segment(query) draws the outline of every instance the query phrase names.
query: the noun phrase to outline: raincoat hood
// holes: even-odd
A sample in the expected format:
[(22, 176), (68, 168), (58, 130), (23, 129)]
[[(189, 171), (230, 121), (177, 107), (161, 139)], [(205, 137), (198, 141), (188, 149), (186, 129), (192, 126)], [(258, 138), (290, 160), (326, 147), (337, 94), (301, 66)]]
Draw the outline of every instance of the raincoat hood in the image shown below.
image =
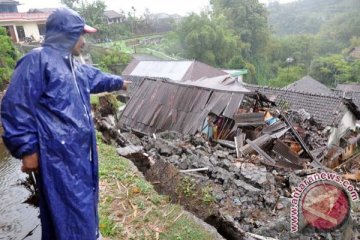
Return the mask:
[(59, 8), (54, 11), (48, 18), (46, 24), (46, 28), (45, 41), (43, 46), (48, 46), (60, 50), (64, 51), (66, 53), (71, 53), (72, 49), (78, 40), (80, 36), (84, 31), (85, 22), (83, 18), (76, 12), (68, 8)]

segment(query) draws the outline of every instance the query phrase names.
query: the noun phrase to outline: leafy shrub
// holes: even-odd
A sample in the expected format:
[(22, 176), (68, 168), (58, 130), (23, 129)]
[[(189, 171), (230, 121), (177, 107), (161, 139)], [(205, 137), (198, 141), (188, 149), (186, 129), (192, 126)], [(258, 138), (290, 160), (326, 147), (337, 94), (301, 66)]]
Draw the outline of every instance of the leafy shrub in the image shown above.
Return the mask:
[(0, 85), (1, 89), (4, 89), (6, 84), (9, 83), (10, 78), (16, 63), (17, 57), (16, 51), (9, 37), (7, 36), (6, 31), (4, 28), (0, 27)]

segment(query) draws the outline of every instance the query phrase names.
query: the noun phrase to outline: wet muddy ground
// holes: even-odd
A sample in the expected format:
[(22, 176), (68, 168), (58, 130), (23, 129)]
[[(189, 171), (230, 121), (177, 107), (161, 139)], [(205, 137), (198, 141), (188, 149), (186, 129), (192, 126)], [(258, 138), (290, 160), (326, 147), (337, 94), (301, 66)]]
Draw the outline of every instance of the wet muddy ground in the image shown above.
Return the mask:
[(37, 240), (41, 238), (41, 230), (40, 221), (38, 217), (39, 213), (39, 210), (33, 206), (26, 203), (30, 195), (30, 191), (24, 185), (27, 175), (21, 172), (20, 169), (21, 164), (19, 160), (12, 158), (5, 149), (0, 141), (0, 239), (13, 240)]

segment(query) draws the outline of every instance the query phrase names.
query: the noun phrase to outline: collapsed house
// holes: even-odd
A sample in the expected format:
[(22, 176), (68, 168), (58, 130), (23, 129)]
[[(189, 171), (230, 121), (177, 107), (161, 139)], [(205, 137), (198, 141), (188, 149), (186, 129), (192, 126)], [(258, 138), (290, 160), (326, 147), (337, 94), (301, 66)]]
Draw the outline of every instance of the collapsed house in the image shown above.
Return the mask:
[[(290, 218), (291, 194), (305, 176), (313, 173), (320, 169), (333, 168), (336, 161), (347, 161), (338, 169), (338, 173), (348, 173), (359, 167), (359, 161), (348, 161), (354, 158), (354, 148), (345, 154), (346, 145), (356, 147), (358, 138), (356, 132), (345, 126), (347, 131), (341, 139), (338, 148), (328, 148), (330, 129), (340, 129), (340, 125), (350, 119), (358, 119), (357, 109), (350, 100), (337, 97), (329, 98), (321, 95), (300, 93), (282, 90), (266, 93), (250, 91), (230, 77), (216, 77), (178, 83), (163, 79), (138, 78), (139, 85), (133, 90), (131, 98), (120, 116), (117, 128), (113, 117), (103, 114), (95, 120), (100, 132), (106, 129), (119, 146), (118, 153), (132, 160), (161, 194), (166, 194), (205, 221), (215, 226), (222, 235), (229, 239), (253, 239), (251, 234), (275, 237), (282, 239), (291, 239), (300, 235), (290, 235)], [(342, 232), (360, 232), (357, 228), (359, 220), (355, 220), (343, 231), (330, 234), (337, 239), (346, 239)], [(295, 99), (293, 104), (285, 103), (285, 99)], [(305, 108), (307, 100), (312, 108)], [(352, 180), (355, 175), (348, 175)], [(277, 105), (268, 99), (273, 99)], [(360, 185), (355, 183), (358, 190)], [(301, 107), (295, 103), (302, 103)]]
[(248, 90), (240, 86), (232, 91), (218, 90), (218, 91), (208, 88), (204, 88), (192, 85), (174, 83), (165, 80), (159, 81), (149, 79), (145, 79), (141, 84), (128, 103), (121, 117), (120, 124), (127, 128), (146, 133), (153, 133), (167, 131), (176, 131), (185, 134), (194, 134), (202, 129), (204, 121), (210, 113), (217, 115), (222, 115), (226, 118), (233, 118), (242, 103), (247, 104), (251, 99), (255, 103), (261, 94), (252, 93)]
[(192, 60), (167, 61), (161, 60), (147, 59), (149, 60), (141, 59), (133, 59), (124, 70), (122, 73), (123, 77), (132, 83), (125, 96), (123, 96), (124, 100), (127, 100), (138, 88), (142, 83), (145, 78), (151, 78), (177, 82), (190, 81), (196, 81), (203, 78), (209, 78), (221, 76), (227, 76), (228, 73), (219, 69), (213, 67), (198, 61)]
[(277, 89), (247, 85), (245, 88), (233, 79), (225, 76), (210, 78), (204, 78), (197, 81), (188, 81), (177, 83), (164, 80), (143, 79), (124, 110), (120, 120), (120, 126), (135, 131), (148, 134), (170, 131), (193, 135), (199, 132), (206, 134), (209, 139), (237, 150), (237, 156), (245, 156), (255, 153), (262, 155), (269, 164), (278, 164), (296, 169), (300, 169), (309, 163), (314, 167), (333, 167), (353, 155), (356, 149), (358, 136), (355, 130), (356, 120), (360, 119), (360, 113), (355, 105), (351, 100), (340, 97), (293, 91), (288, 89)]
[(245, 86), (253, 91), (257, 91), (265, 95), (269, 98), (275, 101), (279, 108), (284, 109), (292, 109), (303, 110), (306, 114), (306, 118), (312, 118), (321, 125), (317, 128), (325, 133), (327, 140), (326, 147), (322, 148), (314, 149), (314, 154), (321, 162), (326, 156), (325, 163), (330, 167), (334, 167), (354, 154), (357, 146), (358, 134), (356, 130), (356, 123), (360, 117), (360, 113), (356, 104), (350, 99), (335, 95), (319, 94), (289, 90), (250, 85)]

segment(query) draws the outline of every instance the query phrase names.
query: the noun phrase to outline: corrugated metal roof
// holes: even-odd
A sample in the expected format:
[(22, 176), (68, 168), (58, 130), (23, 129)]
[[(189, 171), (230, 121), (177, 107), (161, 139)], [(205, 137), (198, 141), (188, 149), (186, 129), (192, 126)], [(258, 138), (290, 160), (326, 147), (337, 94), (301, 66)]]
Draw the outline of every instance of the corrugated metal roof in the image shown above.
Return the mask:
[(235, 91), (224, 91), (183, 84), (161, 80), (144, 79), (139, 87), (133, 94), (126, 106), (120, 119), (120, 123), (122, 126), (146, 133), (152, 133), (173, 130), (185, 134), (194, 134), (201, 129), (204, 121), (210, 112), (220, 115), (221, 114), (229, 118), (233, 117), (240, 105), (245, 95), (253, 95), (256, 93)]
[(166, 78), (175, 81), (195, 80), (206, 77), (209, 78), (219, 76), (224, 76), (228, 74), (218, 69), (203, 63), (196, 61), (191, 61), (187, 60), (181, 61), (146, 61), (134, 59), (125, 69), (122, 73), (122, 75), (133, 76), (137, 76), (157, 78)]
[(184, 76), (187, 72), (193, 62), (191, 61), (140, 61), (133, 70), (130, 75), (141, 76), (155, 77), (159, 77), (168, 78), (177, 81), (181, 81)]
[(227, 73), (211, 66), (197, 61), (193, 61), (193, 63), (189, 69), (188, 70), (188, 71), (182, 79), (183, 80), (197, 80), (204, 77), (210, 78), (212, 77), (229, 75)]
[(202, 78), (195, 81), (185, 81), (180, 83), (183, 84), (195, 86), (212, 89), (228, 91), (237, 92), (250, 92), (250, 90), (246, 88), (234, 78), (233, 78), (229, 76), (217, 76), (219, 77), (207, 78)]

